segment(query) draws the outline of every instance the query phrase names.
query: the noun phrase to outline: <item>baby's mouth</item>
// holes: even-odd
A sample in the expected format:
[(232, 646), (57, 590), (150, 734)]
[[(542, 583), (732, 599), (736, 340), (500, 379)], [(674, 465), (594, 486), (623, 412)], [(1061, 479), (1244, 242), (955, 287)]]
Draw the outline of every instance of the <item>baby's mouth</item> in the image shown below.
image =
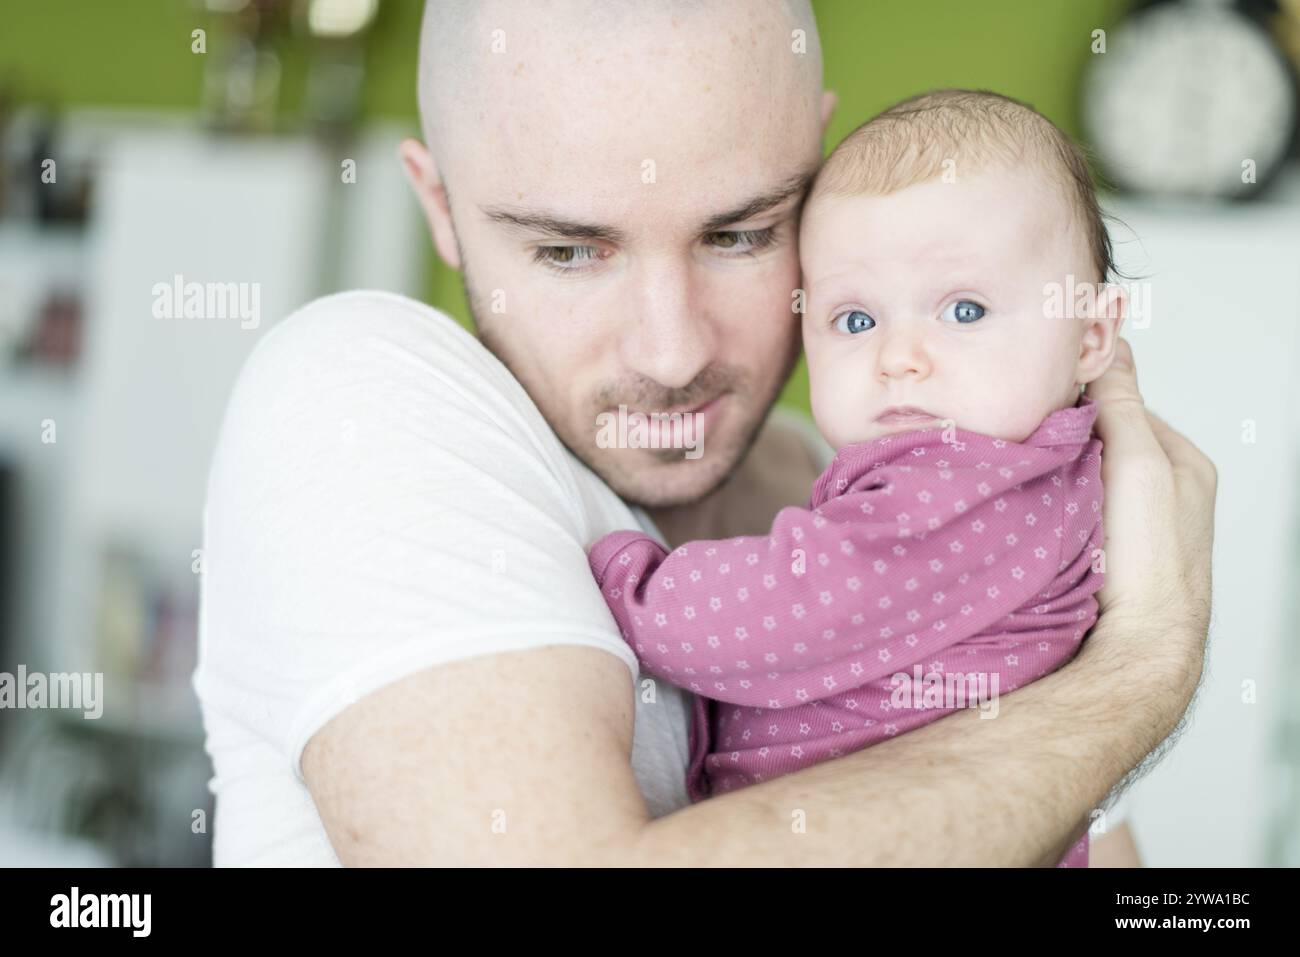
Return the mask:
[(886, 409), (876, 418), (875, 422), (889, 426), (904, 426), (921, 427), (929, 423), (938, 421), (939, 417), (923, 409), (912, 406), (893, 406)]

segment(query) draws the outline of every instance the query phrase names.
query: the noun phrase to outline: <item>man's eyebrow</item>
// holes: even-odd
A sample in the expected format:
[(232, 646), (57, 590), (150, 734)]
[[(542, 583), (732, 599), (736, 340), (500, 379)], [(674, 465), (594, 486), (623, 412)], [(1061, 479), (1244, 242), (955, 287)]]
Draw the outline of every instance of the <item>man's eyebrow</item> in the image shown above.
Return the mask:
[(784, 202), (792, 196), (797, 195), (803, 197), (816, 173), (816, 166), (793, 175), (784, 183), (747, 201), (732, 209), (711, 217), (702, 225), (701, 232), (706, 233), (722, 230), (726, 227), (758, 215)]
[[(492, 221), (517, 228), (573, 240), (595, 240), (618, 244), (624, 243), (627, 237), (623, 230), (616, 227), (567, 219), (547, 212), (508, 206), (480, 207), (482, 213)], [(792, 196), (805, 194), (816, 172), (816, 167), (797, 173), (782, 184), (745, 202), (734, 208), (710, 217), (701, 228), (702, 233), (714, 232), (757, 215), (782, 203)]]
[(617, 244), (623, 243), (626, 237), (622, 230), (615, 227), (566, 219), (549, 213), (506, 206), (481, 207), (481, 211), (492, 221), (521, 229), (548, 234), (557, 237), (579, 240), (596, 240)]

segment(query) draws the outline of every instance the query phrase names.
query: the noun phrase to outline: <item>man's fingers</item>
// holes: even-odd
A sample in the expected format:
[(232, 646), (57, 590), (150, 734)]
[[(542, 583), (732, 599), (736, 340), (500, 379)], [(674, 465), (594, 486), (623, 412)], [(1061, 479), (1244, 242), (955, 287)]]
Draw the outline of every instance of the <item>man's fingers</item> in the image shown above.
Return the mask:
[(1086, 391), (1098, 407), (1096, 430), (1107, 451), (1129, 461), (1139, 461), (1150, 456), (1162, 456), (1160, 444), (1152, 430), (1137, 383), (1136, 368), (1131, 349), (1126, 339), (1120, 338), (1117, 343), (1114, 360), (1108, 370), (1098, 379), (1088, 385)]
[(1148, 410), (1147, 415), (1150, 426), (1154, 436), (1172, 462), (1176, 465), (1180, 459), (1187, 459), (1190, 452), (1197, 452), (1196, 448), (1189, 440), (1154, 413)]
[(1175, 476), (1189, 478), (1200, 486), (1208, 495), (1208, 502), (1212, 508), (1217, 488), (1218, 476), (1216, 467), (1211, 459), (1187, 437), (1173, 428), (1153, 413), (1147, 412), (1153, 433), (1171, 463)]

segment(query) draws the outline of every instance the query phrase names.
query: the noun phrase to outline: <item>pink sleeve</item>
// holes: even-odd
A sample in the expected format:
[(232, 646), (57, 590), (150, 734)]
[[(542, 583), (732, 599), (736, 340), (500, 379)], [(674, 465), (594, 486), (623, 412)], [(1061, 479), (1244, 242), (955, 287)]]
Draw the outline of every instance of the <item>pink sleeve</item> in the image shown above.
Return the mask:
[[(601, 539), (589, 553), (591, 567), (623, 634), (648, 672), (716, 700), (761, 707), (770, 705), (784, 676), (852, 661), (855, 676), (863, 682), (892, 673), (897, 664), (885, 647), (904, 640), (917, 659), (971, 636), (1029, 598), (1045, 582), (1042, 574), (1017, 579), (992, 575), (1017, 542), (992, 500), (966, 502), (959, 484), (918, 490), (903, 472), (893, 472), (893, 482), (867, 475), (818, 509), (786, 508), (778, 514), (770, 535), (688, 543), (669, 553), (651, 538), (637, 532), (619, 532)], [(1060, 554), (1058, 545), (1051, 553), (1051, 573)], [(964, 597), (978, 593), (982, 601), (966, 602)], [(859, 672), (864, 657), (872, 666)]]

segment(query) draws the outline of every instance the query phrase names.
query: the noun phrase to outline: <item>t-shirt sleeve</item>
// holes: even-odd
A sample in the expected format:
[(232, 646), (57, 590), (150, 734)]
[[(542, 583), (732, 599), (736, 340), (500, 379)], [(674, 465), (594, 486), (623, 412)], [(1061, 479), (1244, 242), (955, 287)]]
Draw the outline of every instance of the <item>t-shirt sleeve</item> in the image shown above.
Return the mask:
[(379, 687), (428, 667), (469, 657), (557, 644), (597, 646), (621, 657), (636, 676), (636, 660), (620, 637), (587, 567), (585, 549), (592, 535), (569, 458), (522, 388), (480, 343), (442, 314), (399, 297), (377, 294), (346, 294), (316, 301), (268, 333), (249, 360), (232, 395), (214, 458), (205, 507), (200, 659), (194, 682), (206, 709), (222, 709), (281, 750), (296, 772), (305, 743), (333, 716)]

